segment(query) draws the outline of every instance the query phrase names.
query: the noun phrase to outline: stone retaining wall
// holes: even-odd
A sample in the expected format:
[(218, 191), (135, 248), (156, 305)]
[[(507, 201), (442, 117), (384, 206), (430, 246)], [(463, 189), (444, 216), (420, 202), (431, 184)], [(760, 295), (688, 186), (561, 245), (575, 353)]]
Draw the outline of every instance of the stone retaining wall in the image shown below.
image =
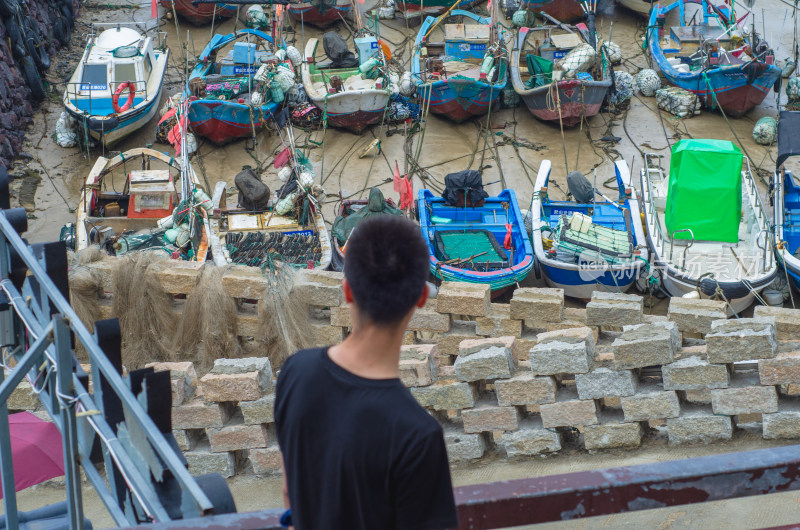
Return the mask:
[[(40, 55), (46, 58), (46, 66), (55, 61), (57, 50), (69, 42), (73, 24), (80, 4), (79, 0), (2, 0), (0, 11), (0, 166), (9, 168), (13, 159), (22, 151), (22, 144), (27, 126), (31, 123), (35, 105), (39, 100), (28, 86), (24, 64), (29, 61), (31, 46), (35, 47)], [(38, 70), (41, 81), (45, 79), (46, 68), (40, 64)], [(19, 15), (12, 15), (15, 10)], [(63, 71), (55, 74), (62, 75)]]
[[(469, 462), (489, 455), (524, 457), (559, 452), (565, 447), (595, 450), (638, 447), (647, 437), (666, 437), (671, 444), (706, 443), (730, 439), (739, 428), (759, 429), (765, 439), (800, 437), (800, 310), (757, 307), (753, 318), (726, 319), (723, 302), (672, 298), (667, 316), (645, 315), (641, 296), (596, 292), (584, 310), (566, 307), (561, 289), (518, 288), (508, 305), (490, 302), (488, 287), (448, 282), (411, 320), (402, 351), (400, 377), (415, 398), (443, 424), (451, 462)], [(255, 345), (247, 359), (219, 359), (210, 373), (198, 375), (192, 362), (153, 364), (157, 370), (171, 370), (173, 383), (173, 428), (194, 473), (216, 471), (228, 476), (240, 472), (264, 474), (280, 472), (280, 460), (274, 432), (274, 371), (267, 352)], [(292, 293), (308, 304), (317, 345), (331, 344), (344, 338), (352, 324), (348, 307), (342, 304), (339, 272), (301, 271)], [(226, 292), (240, 302), (257, 298), (267, 285), (260, 269), (231, 268), (222, 278)], [(157, 273), (163, 287), (179, 299), (193, 288), (199, 271), (192, 265), (174, 262)], [(239, 329), (244, 341), (257, 323), (255, 314), (239, 314)], [(90, 265), (108, 275), (114, 259)], [(22, 408), (31, 403), (22, 390), (14, 394)]]

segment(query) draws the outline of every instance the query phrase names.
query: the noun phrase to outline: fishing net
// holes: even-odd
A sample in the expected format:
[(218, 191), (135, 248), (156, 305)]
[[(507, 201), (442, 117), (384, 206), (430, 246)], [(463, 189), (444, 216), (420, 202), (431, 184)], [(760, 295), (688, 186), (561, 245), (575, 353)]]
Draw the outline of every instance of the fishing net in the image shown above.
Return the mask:
[(408, 119), (414, 120), (418, 120), (420, 116), (420, 106), (410, 100), (410, 99), (399, 94), (393, 94), (390, 98), (390, 102), (387, 111), (387, 119), (392, 123), (402, 122)]
[(656, 91), (656, 100), (658, 107), (669, 112), (675, 116), (682, 118), (691, 116), (700, 113), (700, 108), (701, 104), (699, 98), (693, 93), (677, 87), (666, 87)]
[(753, 137), (756, 142), (761, 145), (771, 145), (775, 140), (777, 133), (777, 122), (774, 117), (766, 116), (758, 120), (755, 125), (753, 131)]
[(787, 83), (786, 88), (786, 94), (789, 102), (794, 103), (800, 102), (800, 77), (791, 77)]
[(556, 252), (556, 259), (567, 262), (576, 263), (580, 257), (588, 252), (599, 255), (605, 261), (612, 264), (629, 261), (633, 250), (633, 241), (629, 230), (619, 230), (589, 222), (576, 226), (574, 215), (570, 216), (562, 215), (554, 231), (553, 238), (553, 248)]
[(588, 44), (584, 43), (575, 47), (567, 55), (555, 62), (557, 68), (564, 71), (566, 77), (575, 77), (578, 72), (585, 72), (589, 70), (594, 66), (597, 54), (594, 48)]
[(230, 100), (242, 93), (249, 91), (249, 80), (246, 76), (241, 78), (229, 78), (224, 81), (215, 83), (207, 83), (205, 87), (205, 99)]
[(493, 234), (487, 230), (479, 229), (466, 230), (436, 231), (434, 244), (436, 255), (439, 260), (458, 268), (481, 271), (509, 267), (508, 256)]
[(269, 18), (265, 13), (262, 7), (258, 5), (253, 5), (248, 8), (246, 15), (246, 27), (253, 29), (264, 29), (270, 27), (270, 22)]
[(199, 371), (206, 372), (212, 367), (215, 359), (239, 357), (242, 351), (237, 335), (237, 308), (235, 300), (229, 296), (223, 286), (222, 278), (228, 267), (217, 267), (211, 261), (201, 267), (199, 278), (194, 288), (187, 298), (175, 338), (175, 351), (180, 352), (182, 359), (193, 359)]
[[(94, 327), (94, 323), (103, 318), (103, 312), (98, 302), (105, 297), (103, 286), (103, 278), (101, 273), (96, 269), (87, 265), (100, 261), (109, 256), (98, 246), (94, 245), (75, 253), (70, 253), (69, 286), (70, 304), (83, 324), (91, 331)], [(76, 353), (81, 361), (89, 360), (85, 350), (81, 344), (76, 344)]]
[(621, 71), (619, 72), (614, 72), (615, 92), (610, 96), (612, 104), (620, 105), (631, 100), (633, 93), (634, 80), (632, 75), (627, 72)]
[(643, 96), (650, 97), (654, 96), (661, 85), (660, 79), (657, 73), (651, 69), (642, 69), (636, 76), (636, 85)]
[(290, 268), (277, 263), (272, 263), (262, 268), (269, 284), (258, 305), (258, 313), (261, 326), (259, 339), (265, 341), (273, 368), (280, 366), (285, 358), (299, 350), (313, 346), (315, 336), (309, 316), (309, 308), (296, 296), (291, 296), (292, 289), (296, 281), (295, 272)]
[(173, 297), (165, 292), (158, 279), (156, 274), (166, 258), (160, 253), (146, 252), (137, 252), (120, 258), (112, 277), (112, 290), (114, 294), (113, 313), (119, 319), (122, 332), (122, 348), (123, 364), (130, 369), (142, 367), (148, 362), (173, 360), (172, 340), (175, 335), (177, 317), (173, 310)]
[(519, 106), (521, 101), (519, 96), (514, 89), (512, 84), (508, 83), (502, 91), (502, 104), (504, 108), (514, 108)]
[(304, 268), (311, 262), (319, 266), (322, 257), (321, 246), (318, 235), (312, 229), (293, 232), (228, 232), (225, 237), (225, 243), (233, 263), (251, 266), (263, 267), (274, 261), (282, 261), (291, 265)]

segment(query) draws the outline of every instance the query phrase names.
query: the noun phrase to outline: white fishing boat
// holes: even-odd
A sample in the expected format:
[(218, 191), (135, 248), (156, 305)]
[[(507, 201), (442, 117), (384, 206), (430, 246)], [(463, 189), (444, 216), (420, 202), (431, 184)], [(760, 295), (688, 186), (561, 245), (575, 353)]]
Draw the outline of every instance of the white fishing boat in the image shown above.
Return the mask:
[(748, 160), (732, 142), (719, 140), (693, 140), (682, 140), (673, 146), (669, 176), (663, 168), (660, 155), (647, 154), (641, 174), (642, 203), (651, 255), (651, 268), (659, 275), (663, 287), (670, 295), (719, 299), (727, 302), (729, 315), (737, 314), (747, 308), (760, 293), (776, 279), (776, 268), (767, 214), (762, 204)]
[[(111, 255), (120, 255), (139, 250), (163, 251), (174, 256), (202, 262), (206, 260), (208, 247), (207, 229), (208, 221), (204, 209), (198, 205), (203, 200), (210, 201), (199, 183), (192, 167), (188, 163), (185, 172), (180, 158), (149, 148), (135, 148), (111, 158), (99, 157), (85, 180), (78, 207), (76, 224), (62, 231), (62, 239), (77, 251), (94, 244), (99, 245)], [(173, 226), (173, 214), (177, 211), (184, 221), (185, 233)]]
[(566, 296), (588, 300), (594, 291), (626, 292), (640, 276), (648, 261), (647, 241), (641, 221), (639, 199), (636, 190), (631, 183), (631, 173), (626, 161), (616, 161), (614, 168), (619, 197), (616, 201), (599, 192), (579, 174), (577, 179), (586, 183), (582, 186), (586, 193), (577, 193), (574, 172), (566, 177), (573, 200), (555, 201), (548, 196), (548, 187), (551, 171), (551, 162), (543, 159), (538, 172), (531, 205), (532, 233), (531, 237), (537, 266), (549, 286), (563, 289)]
[(616, 0), (616, 2), (626, 8), (643, 17), (647, 17), (650, 11), (653, 4), (652, 0)]
[(82, 131), (81, 137), (87, 136), (108, 146), (120, 140), (146, 124), (155, 116), (160, 100), (169, 56), (165, 32), (141, 32), (135, 24), (114, 23), (110, 24), (93, 24), (90, 28), (87, 45), (81, 60), (67, 83), (63, 101), (67, 112), (78, 124)]
[(368, 126), (379, 123), (382, 119), (390, 97), (388, 74), (385, 69), (386, 62), (378, 42), (373, 36), (362, 37), (370, 44), (374, 41), (376, 51), (369, 54), (360, 53), (360, 64), (366, 71), (365, 63), (371, 61), (374, 68), (383, 69), (384, 73), (373, 79), (361, 71), (358, 64), (350, 67), (337, 67), (330, 61), (317, 61), (316, 57), (319, 40), (313, 37), (306, 44), (304, 60), (301, 68), (303, 85), (309, 98), (314, 105), (321, 109), (328, 125), (344, 128), (360, 134)]

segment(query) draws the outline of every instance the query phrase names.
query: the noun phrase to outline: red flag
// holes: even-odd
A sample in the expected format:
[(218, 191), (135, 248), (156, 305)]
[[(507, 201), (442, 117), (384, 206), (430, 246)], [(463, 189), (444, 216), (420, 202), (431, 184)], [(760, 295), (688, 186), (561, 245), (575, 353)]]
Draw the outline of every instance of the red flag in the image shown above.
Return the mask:
[(158, 13), (157, 0), (151, 0), (151, 18), (158, 18)]
[(393, 174), (393, 190), (401, 194), (402, 195), (406, 188), (406, 187), (401, 178), (398, 163), (399, 162), (395, 161), (395, 168)]
[(289, 162), (290, 154), (290, 150), (287, 146), (282, 152), (275, 156), (273, 163), (273, 168), (277, 169), (281, 168)]
[(512, 248), (512, 225), (508, 223), (506, 223), (506, 228), (507, 232), (504, 239), (504, 243), (503, 245), (504, 249), (509, 250)]
[(181, 144), (181, 139), (180, 124), (178, 123), (167, 133), (167, 138), (176, 151), (176, 156), (180, 156)]

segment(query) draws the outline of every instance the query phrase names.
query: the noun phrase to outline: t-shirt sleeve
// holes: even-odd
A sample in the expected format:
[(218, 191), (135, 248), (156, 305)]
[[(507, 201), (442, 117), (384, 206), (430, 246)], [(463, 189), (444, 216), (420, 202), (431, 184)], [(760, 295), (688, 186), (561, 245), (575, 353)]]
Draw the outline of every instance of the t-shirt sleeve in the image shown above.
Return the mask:
[(450, 528), (458, 526), (458, 522), (445, 443), (441, 430), (435, 430), (418, 439), (405, 450), (395, 470), (395, 510), (397, 521), (396, 527), (400, 530), (421, 530)]

